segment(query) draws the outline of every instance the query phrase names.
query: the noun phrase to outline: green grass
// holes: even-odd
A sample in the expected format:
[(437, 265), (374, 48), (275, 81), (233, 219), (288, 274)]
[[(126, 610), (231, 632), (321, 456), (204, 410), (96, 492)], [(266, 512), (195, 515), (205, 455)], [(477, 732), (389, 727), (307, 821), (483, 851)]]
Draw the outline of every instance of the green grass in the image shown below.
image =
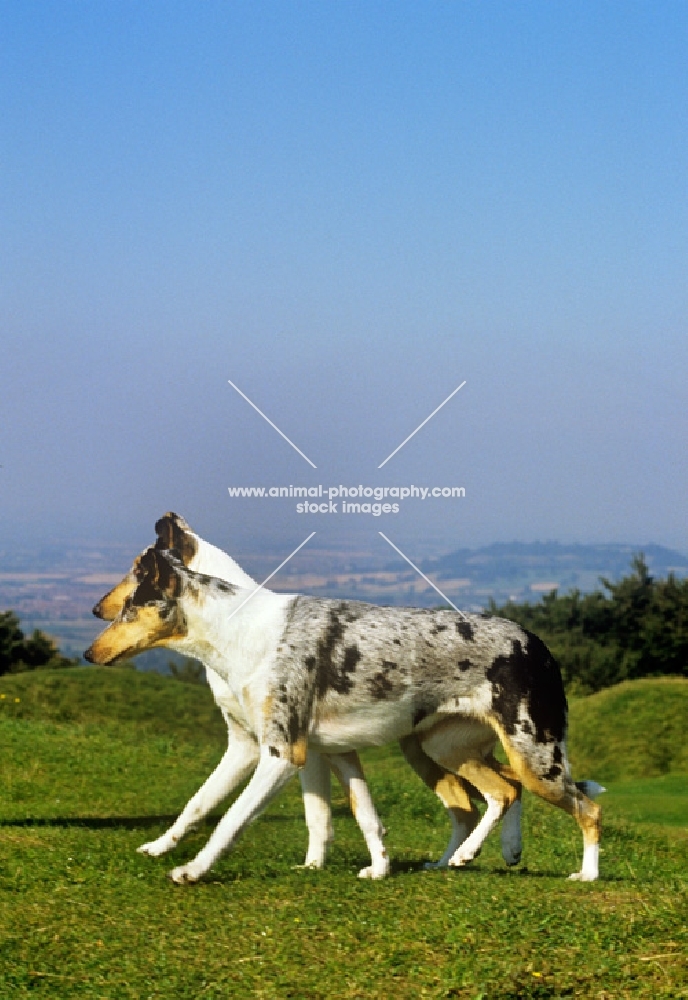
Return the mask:
[(226, 735), (226, 727), (206, 685), (185, 685), (170, 682), (169, 678), (153, 673), (140, 673), (134, 669), (87, 667), (77, 667), (58, 670), (36, 671), (0, 677), (0, 718), (97, 726), (105, 724), (127, 724), (147, 734), (171, 735), (182, 740), (196, 740), (201, 732), (222, 742)]
[[(363, 840), (336, 790), (335, 801), (336, 840), (325, 872), (301, 872), (306, 836), (298, 785), (294, 781), (201, 885), (177, 888), (164, 877), (170, 867), (192, 857), (207, 838), (210, 825), (189, 836), (171, 856), (151, 860), (135, 853), (137, 845), (158, 835), (212, 768), (224, 749), (223, 725), (206, 689), (126, 670), (83, 668), (0, 678), (0, 843), (0, 998), (92, 998), (313, 998), (430, 998), (688, 997), (686, 954), (686, 877), (688, 841), (680, 824), (686, 773), (677, 754), (667, 774), (638, 776), (636, 755), (625, 756), (604, 799), (605, 823), (600, 882), (585, 885), (565, 880), (580, 864), (581, 838), (572, 820), (529, 796), (525, 804), (523, 866), (506, 870), (494, 835), (474, 864), (462, 871), (424, 872), (421, 863), (443, 851), (449, 830), (441, 808), (391, 747), (364, 755), (375, 801), (386, 823), (394, 875), (384, 882), (359, 882), (355, 872), (367, 861)], [(596, 726), (592, 751), (581, 725), (608, 708), (600, 694), (573, 705), (570, 744), (578, 776), (610, 781)], [(610, 740), (633, 745), (632, 734), (618, 732), (613, 713), (606, 720)], [(653, 698), (654, 684), (639, 681), (643, 705)]]
[(688, 775), (672, 774), (659, 777), (611, 783), (604, 799), (605, 814), (613, 816), (619, 816), (637, 823), (652, 824), (682, 828), (688, 833)]

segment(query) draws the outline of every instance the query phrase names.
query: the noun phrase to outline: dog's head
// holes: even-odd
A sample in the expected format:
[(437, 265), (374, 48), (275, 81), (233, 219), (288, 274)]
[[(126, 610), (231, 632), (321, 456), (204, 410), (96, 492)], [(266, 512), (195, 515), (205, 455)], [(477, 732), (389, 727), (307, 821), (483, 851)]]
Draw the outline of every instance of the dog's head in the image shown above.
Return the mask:
[(114, 621), (124, 607), (126, 599), (132, 595), (137, 586), (137, 568), (142, 560), (153, 548), (157, 550), (175, 550), (184, 565), (188, 567), (196, 554), (198, 549), (197, 537), (183, 518), (174, 512), (168, 512), (156, 522), (155, 529), (157, 537), (153, 547), (147, 549), (137, 557), (129, 573), (93, 607), (93, 614), (104, 621)]
[[(151, 546), (138, 557), (126, 581), (131, 576), (131, 590), (123, 599), (121, 607), (109, 626), (99, 635), (83, 656), (90, 662), (106, 665), (157, 646), (164, 646), (175, 640), (182, 639), (187, 633), (186, 619), (178, 598), (187, 588), (187, 573), (183, 563), (174, 552), (164, 551)], [(123, 580), (112, 594), (125, 585)]]

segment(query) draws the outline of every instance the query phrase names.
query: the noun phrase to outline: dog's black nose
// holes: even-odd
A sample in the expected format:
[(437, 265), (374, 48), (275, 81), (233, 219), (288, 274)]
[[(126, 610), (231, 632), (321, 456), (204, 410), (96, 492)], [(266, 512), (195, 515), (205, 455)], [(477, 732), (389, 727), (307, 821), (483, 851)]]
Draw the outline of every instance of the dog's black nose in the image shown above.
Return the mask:
[(103, 616), (102, 613), (102, 601), (99, 601), (92, 609), (92, 614), (101, 620)]
[(84, 659), (91, 663), (95, 662), (93, 658), (92, 651), (92, 647), (89, 647), (83, 654)]

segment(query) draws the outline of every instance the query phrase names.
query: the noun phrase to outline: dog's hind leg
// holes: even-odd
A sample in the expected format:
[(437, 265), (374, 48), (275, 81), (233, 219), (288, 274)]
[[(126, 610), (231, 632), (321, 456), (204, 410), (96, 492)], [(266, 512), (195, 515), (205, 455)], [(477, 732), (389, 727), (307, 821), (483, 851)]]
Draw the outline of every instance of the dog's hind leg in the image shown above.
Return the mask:
[(229, 745), (219, 764), (201, 787), (189, 801), (176, 821), (161, 837), (138, 848), (138, 852), (153, 856), (159, 856), (173, 849), (189, 830), (206, 816), (213, 808), (227, 797), (236, 786), (250, 774), (258, 761), (259, 749), (257, 742), (225, 714), (229, 732)]
[(488, 762), (477, 758), (466, 761), (460, 766), (459, 774), (477, 787), (486, 799), (487, 809), (476, 827), (451, 858), (449, 862), (449, 866), (462, 866), (474, 859), (479, 853), (486, 838), (498, 823), (520, 798), (520, 788), (502, 776), (499, 771)]
[(307, 867), (321, 869), (324, 865), (328, 847), (334, 837), (331, 813), (331, 772), (327, 759), (309, 748), (306, 763), (299, 773), (302, 788), (305, 816), (309, 839), (307, 852), (303, 867)]
[[(601, 824), (601, 808), (572, 780), (563, 740), (550, 739), (546, 742), (538, 742), (521, 731), (516, 738), (497, 726), (496, 727), (512, 767), (525, 787), (547, 801), (569, 813), (577, 822), (583, 835), (584, 845), (583, 863), (580, 871), (569, 876), (572, 880), (592, 881), (598, 878), (600, 828)], [(601, 786), (591, 784), (589, 791), (598, 792)]]
[(514, 787), (517, 796), (515, 800), (505, 813), (501, 824), (500, 839), (503, 859), (508, 866), (514, 866), (520, 862), (522, 855), (522, 833), (521, 826), (522, 804), (522, 786), (514, 770), (508, 765), (504, 765), (491, 755), (485, 761)]
[(417, 734), (423, 751), (444, 770), (453, 772), (477, 788), (487, 802), (487, 810), (465, 839), (454, 851), (448, 861), (449, 866), (462, 866), (477, 856), (485, 839), (506, 812), (517, 800), (520, 794), (518, 783), (512, 780), (513, 771), (506, 769), (508, 776), (500, 774), (501, 766), (492, 758), (491, 750), (494, 743), (494, 735), (487, 726), (475, 720), (447, 719), (427, 732)]
[(371, 865), (359, 870), (359, 877), (377, 879), (385, 877), (389, 872), (389, 859), (384, 845), (383, 838), (386, 832), (376, 811), (357, 753), (350, 753), (328, 755), (330, 765), (341, 783), (348, 798), (351, 810), (362, 832), (371, 855)]
[[(439, 764), (425, 753), (416, 735), (412, 734), (400, 740), (400, 747), (405, 758), (422, 780), (441, 800), (447, 811), (451, 825), (451, 836), (447, 848), (438, 862), (428, 863), (424, 866), (429, 869), (446, 867), (456, 851), (474, 829), (480, 819), (480, 813), (471, 799), (468, 785), (460, 778)], [(480, 794), (473, 789), (474, 794)]]

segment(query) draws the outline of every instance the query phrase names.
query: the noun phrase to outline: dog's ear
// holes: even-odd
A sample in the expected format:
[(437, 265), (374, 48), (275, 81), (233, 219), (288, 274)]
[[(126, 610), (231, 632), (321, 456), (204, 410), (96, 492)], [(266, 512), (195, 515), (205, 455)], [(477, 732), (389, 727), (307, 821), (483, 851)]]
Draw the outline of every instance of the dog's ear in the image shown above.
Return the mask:
[(197, 541), (189, 525), (181, 516), (173, 512), (168, 512), (156, 522), (155, 529), (157, 536), (155, 548), (161, 550), (174, 550), (179, 553), (185, 566), (189, 566), (198, 549)]
[(140, 606), (145, 604), (173, 599), (181, 593), (183, 582), (176, 567), (171, 553), (165, 553), (152, 547), (144, 552), (135, 562), (133, 571), (138, 584), (131, 598), (132, 604)]

